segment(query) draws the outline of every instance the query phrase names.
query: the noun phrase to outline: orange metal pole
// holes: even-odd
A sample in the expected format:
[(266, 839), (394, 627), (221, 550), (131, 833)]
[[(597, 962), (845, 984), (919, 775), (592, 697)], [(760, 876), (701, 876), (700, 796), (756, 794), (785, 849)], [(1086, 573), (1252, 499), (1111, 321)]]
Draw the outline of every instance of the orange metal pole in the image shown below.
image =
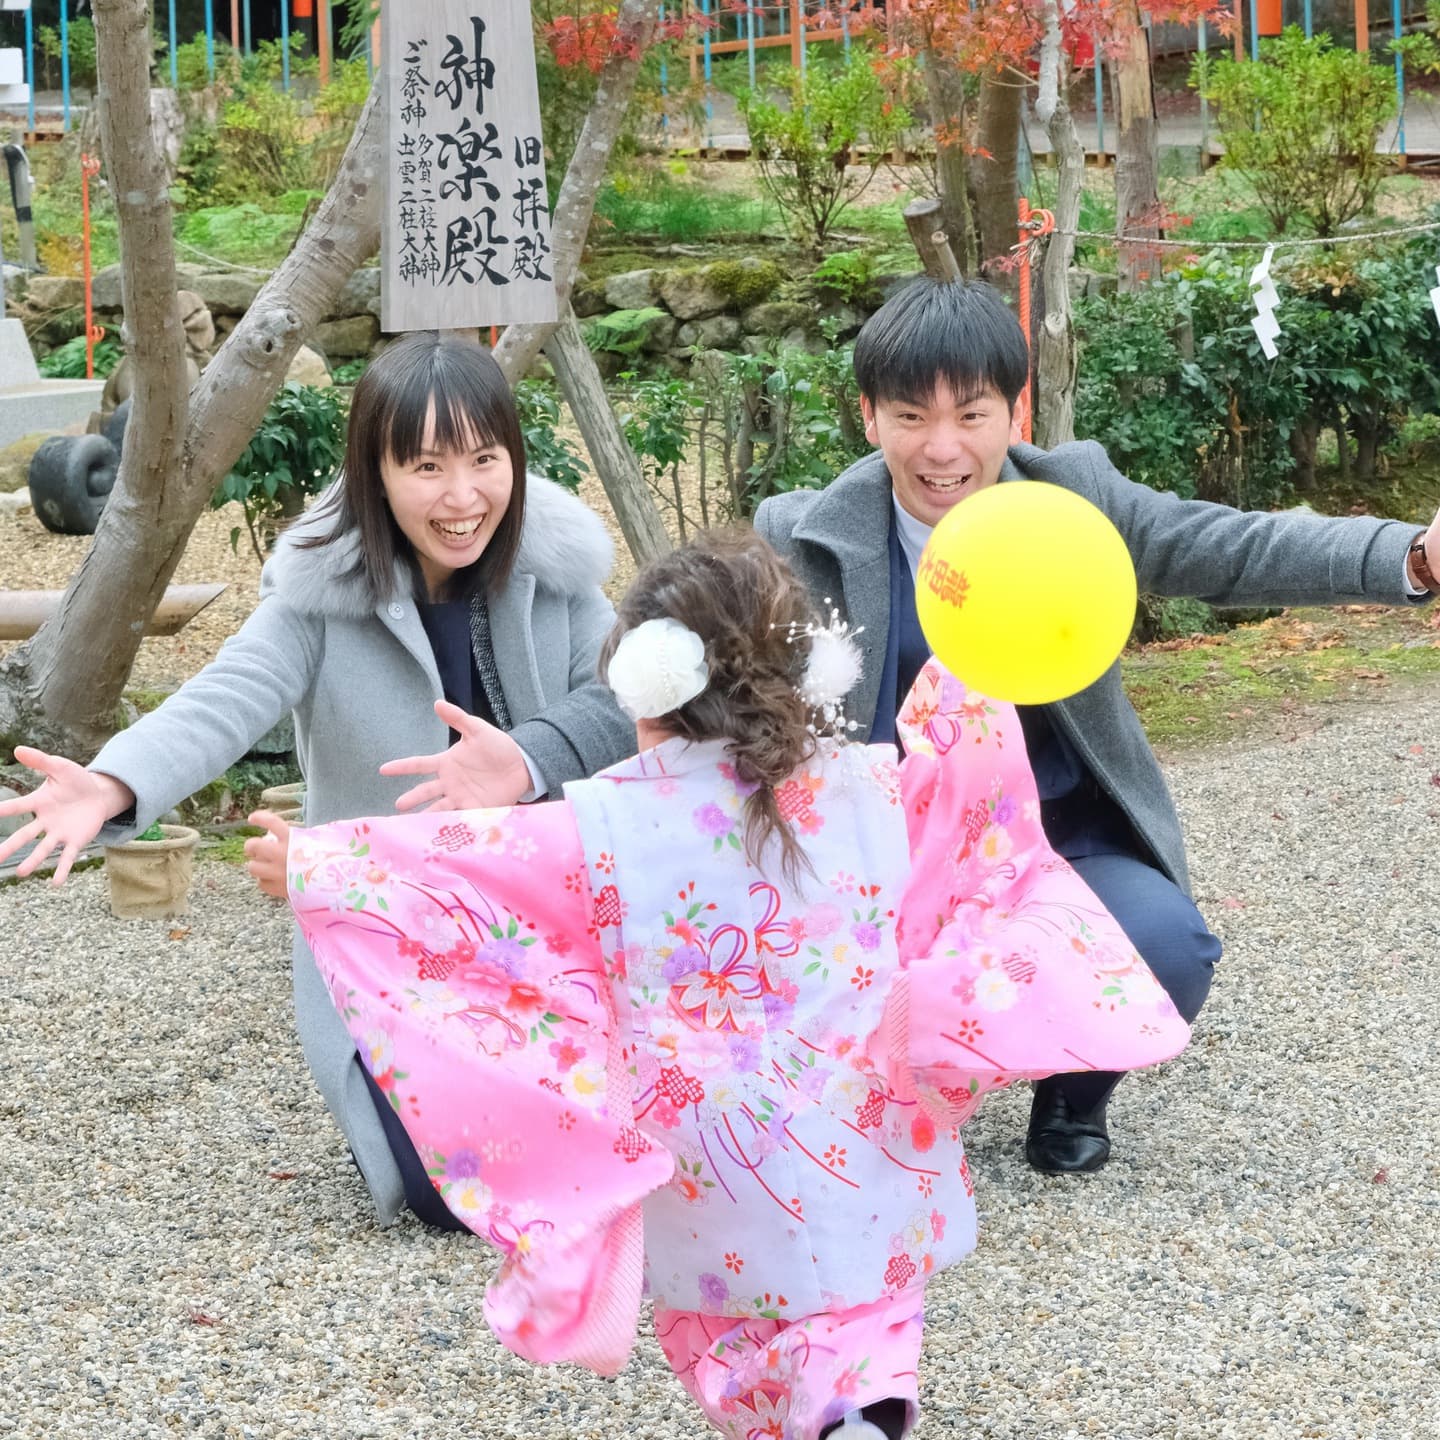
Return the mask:
[[(1031, 345), (1031, 305), (1030, 224), (1031, 212), (1028, 199), (1023, 196), (1018, 199), (1019, 277), (1019, 322), (1025, 338), (1028, 356)], [(1026, 443), (1030, 443), (1032, 435), (1031, 381), (1028, 375), (1033, 373), (1033, 358), (1022, 394), (1022, 436)]]
[(1355, 47), (1357, 52), (1368, 52), (1370, 48), (1370, 41), (1368, 11), (1368, 0), (1355, 0), (1355, 26), (1356, 34)]
[(82, 252), (86, 347), (86, 379), (94, 379), (94, 346), (104, 337), (105, 329), (94, 324), (91, 233), (90, 180), (98, 174), (101, 167), (99, 159), (89, 154), (81, 154), (82, 195)]

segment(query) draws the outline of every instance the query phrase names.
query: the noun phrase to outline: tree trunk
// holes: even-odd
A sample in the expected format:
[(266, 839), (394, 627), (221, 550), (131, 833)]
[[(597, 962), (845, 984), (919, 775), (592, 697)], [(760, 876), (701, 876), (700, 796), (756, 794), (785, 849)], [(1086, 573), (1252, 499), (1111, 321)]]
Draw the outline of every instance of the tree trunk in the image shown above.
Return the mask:
[[(1117, 234), (1158, 238), (1158, 132), (1151, 71), (1148, 34), (1142, 22), (1138, 5), (1131, 0), (1117, 12), (1124, 28), (1119, 41), (1121, 50), (1114, 62), (1113, 74), (1119, 123), (1115, 173)], [(1154, 252), (1143, 246), (1120, 246), (1116, 259), (1121, 289), (1136, 289), (1155, 269)]]
[(95, 0), (101, 128), (118, 215), (122, 260), (122, 292), (135, 376), (135, 404), (116, 483), (93, 542), (52, 620), (0, 665), (0, 743), (24, 741), (79, 759), (89, 758), (117, 727), (120, 699), (146, 625), (179, 561), (191, 531), (218, 483), (250, 441), (303, 339), (334, 306), (347, 279), (378, 247), (383, 178), (382, 116), (375, 92), (362, 114), (337, 176), (311, 225), (262, 290), (187, 398), (185, 393), (184, 336), (176, 313), (171, 214), (163, 170), (149, 124), (149, 8), (145, 0)]
[(1010, 260), (1018, 235), (1018, 150), (1025, 88), (1015, 75), (1007, 72), (986, 72), (981, 81), (977, 143), (977, 153), (971, 163), (971, 174), (977, 198), (977, 214), (980, 237), (980, 271), (993, 283), (1010, 292), (1016, 285), (1015, 271), (1002, 263)]
[[(552, 226), (552, 269), (560, 314), (565, 312), (593, 214), (595, 201), (633, 93), (635, 81), (658, 24), (660, 0), (623, 0), (617, 22), (616, 38), (601, 72), (599, 84), (557, 197)], [(511, 386), (525, 375), (555, 326), (547, 324), (510, 325), (502, 336), (494, 355)]]
[(1063, 51), (1056, 0), (1047, 0), (1045, 11), (1047, 30), (1042, 53), (1040, 93), (1035, 110), (1045, 124), (1058, 167), (1055, 231), (1049, 236), (1043, 271), (1046, 306), (1039, 338), (1036, 380), (1037, 402), (1034, 429), (1035, 443), (1046, 449), (1074, 440), (1074, 407), (1077, 360), (1070, 306), (1069, 274), (1074, 252), (1074, 232), (1077, 227), (1084, 176), (1084, 154), (1068, 104), (1069, 74)]
[(582, 433), (588, 451), (635, 560), (640, 565), (667, 553), (673, 547), (636, 457), (619, 426), (592, 355), (568, 304), (545, 346), (568, 405)]
[(941, 210), (941, 224), (950, 241), (950, 247), (963, 275), (969, 276), (977, 273), (977, 240), (969, 193), (970, 180), (965, 151), (966, 107), (964, 75), (935, 49), (925, 49), (923, 68), (932, 129), (935, 133), (937, 148), (936, 168)]
[(1302, 493), (1312, 492), (1316, 485), (1316, 473), (1317, 453), (1320, 430), (1320, 420), (1318, 416), (1311, 415), (1302, 418), (1290, 435), (1290, 450), (1296, 466), (1293, 479), (1296, 490)]
[(1354, 476), (1356, 483), (1370, 483), (1377, 477), (1377, 459), (1383, 438), (1383, 423), (1373, 413), (1351, 413), (1350, 425), (1356, 439), (1356, 459)]

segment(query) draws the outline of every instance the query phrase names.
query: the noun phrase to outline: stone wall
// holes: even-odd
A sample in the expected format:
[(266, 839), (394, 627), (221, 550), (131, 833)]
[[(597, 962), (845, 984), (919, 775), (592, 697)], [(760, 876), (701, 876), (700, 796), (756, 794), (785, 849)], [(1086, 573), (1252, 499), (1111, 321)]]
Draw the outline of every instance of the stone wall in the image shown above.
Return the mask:
[[(23, 322), (37, 360), (84, 330), (84, 287), (80, 278), (37, 275), (12, 279), (6, 284), (9, 313)], [(333, 365), (369, 355), (379, 340), (380, 285), (378, 268), (368, 266), (356, 272), (348, 282), (333, 313), (318, 328), (310, 343)], [(217, 347), (229, 335), (254, 299), (265, 277), (240, 271), (210, 271), (192, 264), (177, 264), (177, 288), (196, 292), (205, 301), (215, 322)], [(121, 331), (120, 267), (116, 265), (99, 272), (93, 278), (92, 295), (96, 322), (118, 341)]]
[[(593, 281), (581, 274), (574, 293), (574, 310), (586, 326), (620, 312), (656, 311), (642, 322), (643, 339), (635, 329), (624, 329), (626, 353), (600, 348), (596, 359), (607, 378), (638, 363), (687, 372), (692, 347), (758, 352), (777, 343), (818, 350), (828, 344), (818, 324), (825, 315), (832, 318), (841, 341), (855, 335), (871, 308), (812, 293), (800, 282), (790, 282), (772, 262), (747, 259), (640, 269)], [(84, 284), (77, 278), (36, 275), (12, 282), (9, 312), (24, 323), (37, 359), (84, 331)], [(336, 305), (308, 342), (334, 366), (370, 355), (381, 339), (379, 269), (371, 266), (354, 273)], [(214, 318), (217, 347), (228, 336), (257, 294), (264, 278), (241, 271), (210, 271), (190, 263), (177, 265), (177, 288), (194, 291), (204, 300)], [(121, 324), (119, 266), (96, 273), (92, 290), (96, 321), (118, 340)]]
[[(828, 317), (837, 343), (852, 339), (879, 303), (906, 277), (885, 277), (859, 302), (844, 301), (807, 281), (792, 281), (771, 261), (744, 259), (643, 268), (592, 279), (581, 273), (573, 294), (573, 309), (591, 336), (599, 368), (607, 380), (625, 369), (665, 370), (687, 376), (696, 349), (759, 353), (776, 346), (804, 348), (818, 354), (831, 343), (820, 323)], [(381, 340), (379, 268), (358, 270), (347, 283), (336, 306), (308, 343), (333, 366), (370, 355)], [(83, 287), (80, 279), (34, 276), (13, 282), (10, 311), (24, 322), (37, 359), (83, 330)], [(193, 265), (178, 265), (177, 285), (200, 294), (214, 317), (217, 347), (232, 330), (260, 289), (261, 279), (238, 272), (212, 272)], [(96, 275), (93, 290), (97, 321), (118, 339), (121, 321), (118, 266)], [(1071, 274), (1072, 295), (1113, 289), (1114, 278), (1076, 269)]]

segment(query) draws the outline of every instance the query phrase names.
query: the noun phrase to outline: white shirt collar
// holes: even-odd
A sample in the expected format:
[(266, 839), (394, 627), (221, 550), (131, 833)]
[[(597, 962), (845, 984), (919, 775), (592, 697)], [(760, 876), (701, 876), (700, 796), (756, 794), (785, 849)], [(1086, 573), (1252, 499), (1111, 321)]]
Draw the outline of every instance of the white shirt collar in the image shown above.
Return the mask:
[(926, 525), (911, 515), (892, 496), (898, 537), (902, 551), (909, 564), (912, 581), (918, 573), (921, 554), (932, 533), (932, 527)]

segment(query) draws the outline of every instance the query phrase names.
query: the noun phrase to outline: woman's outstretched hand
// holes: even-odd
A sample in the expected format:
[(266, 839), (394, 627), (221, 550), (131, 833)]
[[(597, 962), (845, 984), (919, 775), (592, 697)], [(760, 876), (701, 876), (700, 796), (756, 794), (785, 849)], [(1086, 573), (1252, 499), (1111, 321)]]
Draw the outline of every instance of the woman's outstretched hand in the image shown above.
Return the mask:
[(288, 898), (287, 877), (287, 862), (290, 825), (271, 811), (261, 810), (253, 813), (248, 817), (250, 824), (262, 827), (267, 833), (262, 836), (247, 838), (243, 847), (247, 860), (246, 868), (264, 894), (283, 901)]
[(514, 805), (532, 786), (531, 776), (520, 747), (503, 731), (443, 700), (435, 702), (436, 715), (461, 738), (445, 752), (390, 761), (380, 767), (381, 775), (430, 775), (434, 778), (417, 785), (398, 798), (396, 808), (402, 812), (422, 807), (429, 809), (471, 809)]
[(22, 745), (15, 750), (15, 760), (45, 777), (43, 782), (32, 794), (0, 802), (0, 815), (32, 814), (35, 818), (0, 843), (0, 863), (34, 840), (34, 849), (16, 869), (17, 876), (28, 877), (56, 850), (60, 853), (52, 884), (63, 884), (80, 852), (92, 841), (109, 819), (134, 807), (135, 796), (128, 786), (110, 776), (93, 772), (63, 757), (56, 756)]

